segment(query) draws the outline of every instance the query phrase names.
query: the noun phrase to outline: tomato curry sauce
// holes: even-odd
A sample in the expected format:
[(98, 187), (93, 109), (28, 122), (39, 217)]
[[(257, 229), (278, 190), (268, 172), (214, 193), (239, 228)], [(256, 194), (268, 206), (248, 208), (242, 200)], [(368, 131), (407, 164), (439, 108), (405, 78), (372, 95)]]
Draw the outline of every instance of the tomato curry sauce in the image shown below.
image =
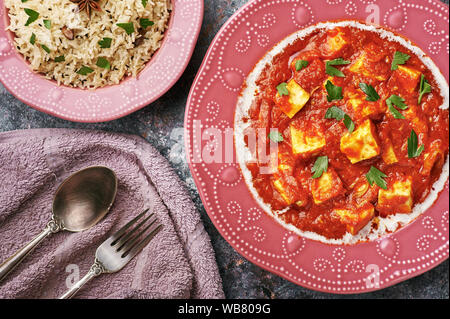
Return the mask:
[(306, 37), (295, 41), (274, 57), (271, 63), (267, 64), (256, 82), (258, 89), (245, 121), (253, 128), (265, 128), (268, 138), (275, 140), (269, 129), (277, 129), (279, 133), (275, 138), (279, 148), (274, 156), (277, 160), (272, 174), (261, 174), (259, 169), (263, 164), (258, 162), (245, 164), (252, 175), (252, 183), (261, 198), (275, 211), (279, 211), (279, 218), (303, 231), (311, 231), (329, 238), (341, 238), (348, 232), (355, 235), (369, 223), (376, 228), (379, 219), (396, 213), (409, 214), (416, 203), (423, 202), (441, 173), (448, 154), (449, 111), (439, 108), (444, 102), (432, 73), (413, 52), (396, 42), (381, 38), (379, 34), (351, 27), (338, 27), (333, 29), (318, 29)]

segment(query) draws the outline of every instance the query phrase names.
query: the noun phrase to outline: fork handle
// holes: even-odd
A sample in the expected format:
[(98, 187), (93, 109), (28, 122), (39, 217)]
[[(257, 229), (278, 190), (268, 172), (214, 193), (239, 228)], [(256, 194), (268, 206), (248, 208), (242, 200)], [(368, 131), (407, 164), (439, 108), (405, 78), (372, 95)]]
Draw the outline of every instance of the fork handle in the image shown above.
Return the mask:
[(106, 272), (104, 267), (103, 266), (97, 259), (91, 267), (88, 273), (71, 287), (66, 293), (59, 298), (60, 299), (70, 299), (88, 282), (95, 277), (99, 276), (101, 274)]

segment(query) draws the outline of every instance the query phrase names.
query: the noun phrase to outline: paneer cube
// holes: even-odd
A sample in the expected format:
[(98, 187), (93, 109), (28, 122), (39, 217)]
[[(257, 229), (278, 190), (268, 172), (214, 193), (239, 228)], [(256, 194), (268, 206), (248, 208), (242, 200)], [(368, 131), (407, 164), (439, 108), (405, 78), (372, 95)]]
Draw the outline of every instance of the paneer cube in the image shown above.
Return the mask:
[(348, 90), (343, 94), (347, 100), (347, 102), (352, 108), (357, 115), (360, 120), (366, 117), (373, 118), (385, 113), (386, 107), (385, 103), (378, 102), (372, 102), (366, 101), (364, 93), (360, 90)]
[(270, 173), (275, 174), (292, 175), (295, 163), (295, 159), (290, 152), (290, 147), (283, 145), (278, 147), (277, 152), (272, 152), (270, 155)]
[(400, 213), (407, 213), (411, 212), (412, 208), (413, 201), (412, 182), (412, 176), (406, 176), (408, 177), (401, 178), (393, 182), (388, 184), (388, 188), (385, 190), (380, 188), (378, 196), (378, 203), (376, 208), (379, 213), (381, 217), (387, 217), (388, 215)]
[(292, 204), (292, 200), (291, 199), (288, 195), (285, 188), (284, 187), (281, 179), (278, 179), (273, 182), (274, 187), (278, 192), (284, 200), (288, 206), (289, 205)]
[(348, 70), (356, 74), (360, 74), (366, 77), (372, 78), (377, 80), (379, 81), (383, 81), (387, 80), (387, 76), (383, 73), (377, 72), (375, 68), (375, 64), (378, 64), (382, 62), (369, 62), (369, 56), (367, 52), (363, 52), (350, 66)]
[(336, 215), (340, 218), (341, 222), (345, 224), (347, 230), (350, 234), (355, 235), (363, 228), (374, 218), (375, 214), (374, 206), (370, 202), (360, 207), (356, 207), (352, 209), (334, 209), (332, 213)]
[(369, 119), (368, 119), (358, 126), (358, 128), (351, 133), (348, 133), (341, 138), (340, 144), (340, 148), (341, 152), (345, 154), (352, 164), (368, 159), (372, 158), (380, 154), (380, 148), (378, 144), (375, 129), (375, 127)]
[(386, 139), (383, 147), (382, 156), (383, 161), (387, 164), (393, 164), (398, 162), (398, 159), (393, 148), (393, 145), (390, 139)]
[(307, 204), (308, 200), (308, 195), (300, 186), (295, 178), (295, 177), (289, 175), (285, 175), (277, 178), (273, 180), (273, 185), (275, 189), (280, 195), (283, 200), (284, 200), (286, 205), (290, 205), (294, 203), (299, 206), (303, 206)]
[(305, 156), (314, 154), (321, 150), (326, 144), (325, 138), (323, 134), (320, 130), (310, 130), (300, 129), (291, 124), (290, 127), (291, 138), (292, 150), (295, 155), (301, 155)]
[(345, 192), (342, 182), (338, 175), (332, 168), (328, 168), (327, 172), (323, 172), (322, 177), (313, 180), (311, 184), (311, 190), (313, 198), (315, 204), (320, 204), (329, 200)]
[(359, 178), (349, 187), (353, 188), (349, 197), (349, 201), (358, 205), (361, 205), (367, 203), (373, 203), (377, 200), (378, 192), (378, 187), (376, 184), (370, 185), (365, 176)]
[(436, 167), (440, 168), (444, 163), (444, 152), (442, 149), (442, 144), (441, 140), (435, 140), (429, 145), (429, 149), (424, 153), (424, 162), (422, 167), (420, 171), (421, 174), (426, 176), (430, 175), (434, 167)]
[(396, 82), (400, 84), (405, 91), (409, 93), (413, 93), (418, 85), (420, 80), (421, 74), (421, 72), (413, 68), (404, 66), (402, 65), (398, 65), (398, 69), (394, 71), (393, 76)]
[(290, 118), (294, 117), (297, 112), (301, 110), (308, 101), (311, 95), (299, 85), (296, 81), (292, 79), (288, 82), (286, 87), (289, 93), (288, 97), (287, 95), (280, 96), (278, 92), (275, 97), (275, 102), (286, 115)]
[(342, 29), (338, 28), (337, 29), (331, 30), (328, 32), (327, 41), (327, 49), (328, 53), (332, 55), (333, 54), (339, 53), (349, 42)]

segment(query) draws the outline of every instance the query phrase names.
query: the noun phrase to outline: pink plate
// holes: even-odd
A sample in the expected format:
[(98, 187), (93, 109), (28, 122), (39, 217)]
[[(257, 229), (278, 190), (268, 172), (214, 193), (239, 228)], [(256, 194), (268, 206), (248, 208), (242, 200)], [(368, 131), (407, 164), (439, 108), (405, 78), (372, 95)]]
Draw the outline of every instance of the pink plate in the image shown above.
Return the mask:
[(30, 70), (19, 53), (15, 50), (11, 33), (5, 31), (7, 16), (3, 1), (0, 0), (0, 80), (9, 91), (20, 100), (38, 110), (65, 119), (78, 122), (98, 122), (114, 120), (134, 112), (156, 100), (174, 85), (185, 69), (193, 52), (203, 19), (203, 0), (172, 0), (173, 7), (169, 27), (160, 49), (141, 72), (137, 78), (127, 78), (119, 84), (91, 91), (59, 86), (54, 82), (46, 79)]
[[(397, 31), (419, 45), (433, 59), (447, 79), (449, 74), (449, 35), (448, 31), (449, 15), (448, 7), (433, 0), (313, 0), (254, 0), (244, 6), (230, 18), (215, 38), (207, 53), (190, 93), (185, 118), (186, 147), (191, 171), (209, 216), (224, 238), (243, 256), (254, 263), (299, 285), (316, 290), (335, 293), (360, 293), (384, 288), (425, 272), (448, 258), (449, 252), (449, 195), (448, 182), (433, 206), (410, 224), (393, 234), (372, 242), (345, 246), (329, 245), (300, 237), (288, 231), (263, 212), (247, 188), (236, 160), (226, 160), (226, 152), (220, 164), (203, 157), (211, 148), (208, 135), (233, 127), (235, 106), (244, 79), (258, 61), (271, 47), (290, 34), (302, 28), (321, 21), (343, 19), (355, 19), (375, 22)], [(221, 133), (223, 145), (229, 143), (229, 135)]]

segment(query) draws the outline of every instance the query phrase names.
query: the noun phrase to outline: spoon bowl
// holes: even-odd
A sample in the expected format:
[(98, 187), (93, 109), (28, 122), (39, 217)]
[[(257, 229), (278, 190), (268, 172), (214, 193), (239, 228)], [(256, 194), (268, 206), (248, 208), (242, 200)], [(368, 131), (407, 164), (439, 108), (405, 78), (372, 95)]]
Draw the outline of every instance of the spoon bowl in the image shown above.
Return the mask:
[(117, 178), (114, 172), (110, 168), (99, 166), (94, 166), (83, 169), (68, 177), (58, 188), (54, 197), (53, 204), (53, 213), (51, 219), (43, 231), (16, 253), (0, 265), (0, 281), (6, 277), (41, 241), (52, 233), (56, 233), (62, 230), (67, 230), (73, 232), (77, 232), (91, 228), (95, 225), (107, 214), (114, 202), (117, 191)]
[(117, 178), (113, 171), (105, 167), (90, 167), (76, 173), (63, 182), (57, 190), (53, 202), (53, 215), (56, 222), (65, 230), (76, 232), (82, 231), (90, 228), (99, 222), (107, 213), (110, 209), (114, 201), (117, 191)]

